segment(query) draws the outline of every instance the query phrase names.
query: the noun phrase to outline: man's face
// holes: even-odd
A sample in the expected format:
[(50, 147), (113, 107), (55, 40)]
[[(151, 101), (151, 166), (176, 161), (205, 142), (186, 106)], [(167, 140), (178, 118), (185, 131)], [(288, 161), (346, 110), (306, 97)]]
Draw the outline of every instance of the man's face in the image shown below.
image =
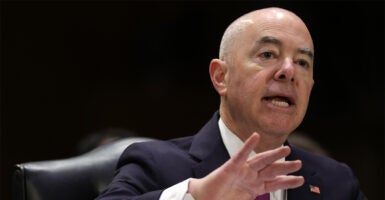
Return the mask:
[(222, 98), (225, 112), (230, 118), (231, 123), (236, 132), (242, 131), (244, 135), (256, 131), (261, 134), (270, 134), (282, 136), (286, 136), (296, 128), (301, 122), (305, 116), (312, 87), (314, 83), (313, 76), (313, 46), (311, 36), (303, 23), (297, 19), (292, 17), (284, 17), (272, 14), (258, 19), (252, 18), (246, 20), (240, 23), (247, 23), (244, 27), (246, 31), (242, 31), (239, 36), (238, 41), (234, 44), (231, 56), (225, 63), (227, 70), (225, 77), (226, 87), (226, 91)]

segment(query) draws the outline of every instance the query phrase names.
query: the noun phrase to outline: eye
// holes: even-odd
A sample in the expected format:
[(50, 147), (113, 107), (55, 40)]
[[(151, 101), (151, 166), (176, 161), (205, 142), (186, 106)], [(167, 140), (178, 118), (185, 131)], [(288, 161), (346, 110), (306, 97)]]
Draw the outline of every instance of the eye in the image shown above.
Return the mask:
[(265, 59), (269, 59), (274, 57), (272, 56), (274, 56), (272, 52), (263, 52), (260, 56)]
[(280, 53), (279, 49), (278, 49), (274, 47), (264, 47), (260, 49), (254, 54), (251, 54), (256, 56), (256, 60), (255, 61), (261, 66), (273, 66), (277, 64), (277, 62), (279, 62)]
[(301, 60), (297, 61), (297, 64), (301, 66), (301, 67), (308, 68), (310, 66), (308, 62), (309, 61), (304, 60)]

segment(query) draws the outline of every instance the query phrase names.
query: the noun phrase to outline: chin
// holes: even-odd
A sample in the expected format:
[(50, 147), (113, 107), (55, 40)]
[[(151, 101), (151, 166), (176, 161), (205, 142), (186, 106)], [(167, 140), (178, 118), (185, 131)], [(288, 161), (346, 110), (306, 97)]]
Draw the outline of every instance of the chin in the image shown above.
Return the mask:
[(283, 136), (287, 136), (293, 131), (294, 131), (297, 126), (298, 125), (291, 124), (287, 122), (280, 121), (279, 123), (276, 123), (276, 120), (274, 123), (270, 123), (269, 127), (265, 129), (265, 132), (269, 134), (269, 135), (273, 135), (281, 137)]
[(284, 129), (280, 129), (274, 128), (275, 129), (268, 130), (266, 131), (268, 135), (276, 137), (288, 137), (288, 136), (291, 132), (291, 130)]

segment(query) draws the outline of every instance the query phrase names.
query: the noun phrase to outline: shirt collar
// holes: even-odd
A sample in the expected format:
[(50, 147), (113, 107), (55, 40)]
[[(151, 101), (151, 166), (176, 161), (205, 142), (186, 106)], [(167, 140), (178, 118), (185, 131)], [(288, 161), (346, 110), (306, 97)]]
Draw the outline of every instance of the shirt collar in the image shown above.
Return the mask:
[[(228, 152), (230, 157), (233, 157), (242, 147), (244, 143), (241, 139), (237, 136), (226, 126), (221, 118), (220, 118), (218, 122), (219, 127), (221, 136), (222, 139), (226, 149)], [(287, 199), (285, 190), (278, 190), (270, 193), (270, 199), (273, 200), (285, 200)], [(248, 158), (249, 159), (255, 155), (256, 155), (255, 151), (251, 152)], [(285, 161), (285, 158), (281, 158), (275, 162), (281, 162)]]
[[(227, 151), (228, 151), (230, 157), (232, 157), (241, 149), (244, 144), (244, 142), (236, 135), (226, 126), (221, 118), (220, 118), (218, 122), (219, 127), (221, 136), (222, 139)], [(249, 156), (249, 158), (257, 154), (254, 153), (256, 152), (251, 152)]]

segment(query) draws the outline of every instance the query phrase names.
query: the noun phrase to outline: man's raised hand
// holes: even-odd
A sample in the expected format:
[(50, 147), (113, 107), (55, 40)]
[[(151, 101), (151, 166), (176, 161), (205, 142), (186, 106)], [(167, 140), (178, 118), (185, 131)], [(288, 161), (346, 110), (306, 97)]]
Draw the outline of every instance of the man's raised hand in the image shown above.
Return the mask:
[(304, 182), (303, 177), (286, 175), (300, 169), (302, 165), (301, 161), (290, 161), (276, 162), (276, 161), (289, 155), (291, 149), (285, 145), (276, 149), (259, 153), (250, 159), (248, 158), (253, 149), (259, 144), (260, 137), (257, 133), (253, 133), (246, 141), (243, 147), (239, 152), (220, 167), (206, 176), (200, 179), (190, 179), (188, 192), (197, 200), (235, 200), (254, 200), (256, 196), (281, 189), (295, 188), (301, 186)]

